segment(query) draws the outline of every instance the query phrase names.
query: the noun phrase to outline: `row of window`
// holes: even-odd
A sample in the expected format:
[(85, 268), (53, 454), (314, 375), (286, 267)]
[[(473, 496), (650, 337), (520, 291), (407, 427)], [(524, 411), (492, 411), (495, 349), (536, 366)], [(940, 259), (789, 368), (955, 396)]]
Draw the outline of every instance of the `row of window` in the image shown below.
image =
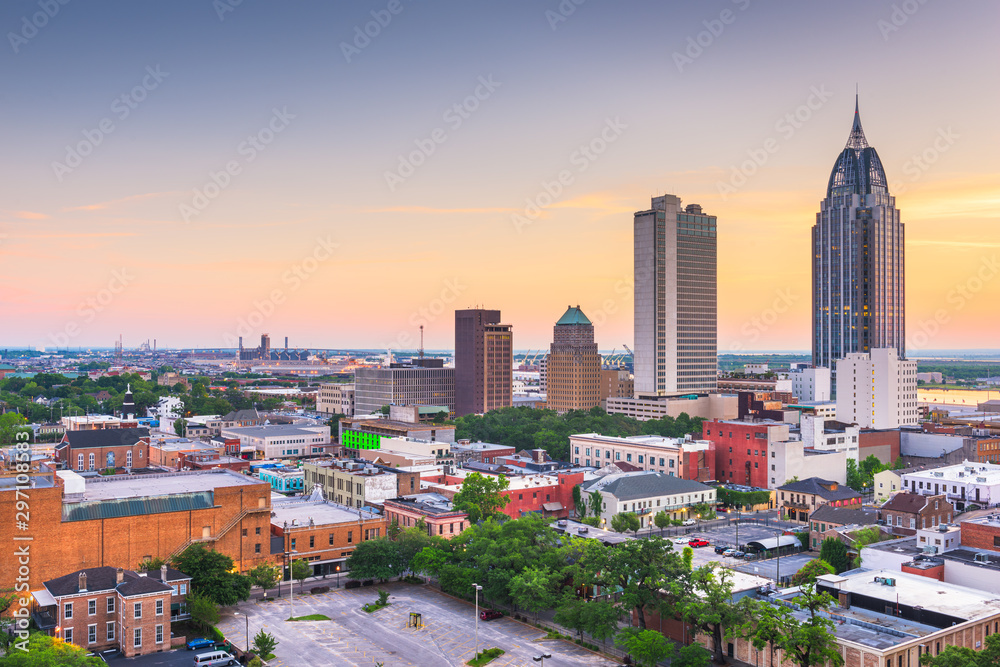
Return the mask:
[[(64, 602), (64, 619), (73, 619), (73, 602)], [(96, 615), (97, 611), (97, 599), (91, 599), (87, 601), (88, 607), (88, 615)], [(107, 597), (107, 613), (111, 614), (115, 613), (115, 597)], [(134, 614), (134, 618), (142, 618), (142, 602), (135, 602), (133, 610)], [(163, 600), (158, 598), (155, 602), (155, 615), (159, 616), (163, 615)], [(186, 594), (186, 583), (181, 584), (181, 594)], [(174, 593), (177, 594), (177, 587), (174, 585)]]
[[(659, 460), (659, 466), (664, 467), (666, 460), (668, 468), (674, 468), (675, 462), (674, 458), (666, 459), (662, 457)], [(637, 457), (637, 463), (641, 464), (646, 462), (644, 455), (640, 454)], [(594, 452), (595, 458), (599, 460), (601, 456), (601, 450), (595, 447)], [(648, 463), (651, 465), (656, 465), (656, 457), (648, 456)], [(617, 462), (621, 460), (621, 452), (614, 452), (614, 458)], [(605, 459), (611, 459), (612, 450), (605, 450)], [(631, 453), (626, 453), (626, 462), (632, 462), (633, 460)], [(591, 448), (585, 448), (585, 456), (590, 456), (591, 452)], [(574, 448), (574, 454), (580, 455), (580, 446)], [(587, 466), (591, 465), (588, 461)]]
[[(96, 458), (94, 453), (87, 454), (87, 467), (85, 468), (83, 453), (78, 453), (77, 458), (77, 470), (80, 471), (88, 470), (92, 471), (96, 469)], [(106, 468), (112, 468), (116, 467), (116, 459), (114, 451), (108, 451), (106, 457)], [(125, 467), (132, 468), (132, 452), (130, 450), (126, 452), (126, 460)], [(137, 458), (142, 458), (142, 452), (140, 448)]]
[[(92, 624), (87, 626), (87, 644), (97, 644), (97, 624)], [(116, 622), (107, 622), (106, 627), (106, 641), (111, 642), (115, 641), (116, 633)], [(142, 646), (142, 628), (133, 628), (133, 646), (138, 648)], [(155, 626), (155, 644), (162, 644), (164, 638), (163, 625), (159, 624)], [(73, 643), (74, 639), (73, 628), (67, 627), (64, 631), (64, 638), (67, 643)]]

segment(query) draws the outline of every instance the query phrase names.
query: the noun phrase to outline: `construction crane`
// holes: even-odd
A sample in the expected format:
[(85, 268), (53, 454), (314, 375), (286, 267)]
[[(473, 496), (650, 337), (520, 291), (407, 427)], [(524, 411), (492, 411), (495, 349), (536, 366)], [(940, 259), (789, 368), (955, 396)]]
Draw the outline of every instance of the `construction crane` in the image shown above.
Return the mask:
[(623, 344), (624, 349), (626, 350), (629, 355), (633, 357), (633, 361), (635, 356), (635, 355), (633, 351), (625, 344)]

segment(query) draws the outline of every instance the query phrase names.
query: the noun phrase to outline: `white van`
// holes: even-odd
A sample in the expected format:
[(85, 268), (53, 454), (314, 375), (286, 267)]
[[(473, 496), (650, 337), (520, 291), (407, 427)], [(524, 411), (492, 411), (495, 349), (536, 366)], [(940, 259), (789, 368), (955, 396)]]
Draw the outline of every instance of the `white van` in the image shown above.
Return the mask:
[(220, 665), (233, 665), (237, 664), (237, 660), (227, 652), (218, 650), (198, 654), (194, 658), (194, 663), (195, 667), (214, 667)]

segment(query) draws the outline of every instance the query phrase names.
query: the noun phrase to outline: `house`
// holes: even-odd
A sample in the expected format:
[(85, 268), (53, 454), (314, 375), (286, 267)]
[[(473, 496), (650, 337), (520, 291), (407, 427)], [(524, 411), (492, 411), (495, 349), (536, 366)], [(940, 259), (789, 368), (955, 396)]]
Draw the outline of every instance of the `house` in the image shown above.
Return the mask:
[(862, 497), (852, 489), (840, 483), (815, 477), (786, 484), (777, 488), (779, 495), (778, 501), (783, 513), (793, 521), (808, 522), (810, 514), (822, 505), (829, 504), (835, 507), (861, 507)]
[(652, 527), (655, 514), (662, 511), (672, 519), (687, 519), (689, 508), (701, 504), (716, 505), (716, 488), (695, 481), (684, 479), (660, 472), (644, 471), (636, 473), (624, 473), (607, 475), (582, 485), (581, 490), (584, 495), (598, 491), (604, 500), (601, 516), (603, 525), (610, 525), (613, 516), (620, 513), (631, 512), (639, 516), (641, 528)]
[(902, 479), (899, 471), (889, 469), (879, 472), (874, 475), (874, 486), (875, 502), (881, 502), (886, 500), (902, 488)]
[(50, 634), (61, 634), (63, 639), (88, 651), (96, 651), (119, 646), (127, 657), (169, 650), (171, 646), (171, 622), (175, 615), (173, 605), (177, 605), (176, 619), (182, 617), (181, 610), (186, 614), (185, 596), (190, 584), (190, 576), (163, 566), (157, 573), (137, 572), (107, 566), (84, 569), (44, 582), (43, 589), (32, 593), (36, 606), (32, 617), (40, 629)]
[(449, 539), (461, 533), (470, 523), (466, 512), (455, 509), (452, 501), (439, 493), (419, 493), (386, 500), (384, 504), (386, 519), (403, 529), (414, 526), (423, 521), (427, 528), (428, 535), (436, 535)]
[(143, 468), (148, 466), (150, 434), (147, 427), (83, 430), (67, 430), (59, 444), (55, 448), (55, 457), (61, 467), (79, 472), (101, 470), (109, 468)]
[(935, 528), (941, 524), (951, 523), (954, 508), (944, 494), (925, 496), (904, 491), (896, 494), (881, 506), (882, 519), (894, 534), (908, 536), (916, 535), (916, 529), (926, 529)]
[(830, 531), (834, 531), (845, 526), (864, 526), (875, 525), (879, 518), (877, 509), (852, 506), (846, 507), (835, 507), (831, 505), (824, 504), (811, 513), (809, 518), (810, 538), (809, 546), (811, 550), (818, 550), (823, 540), (830, 535)]

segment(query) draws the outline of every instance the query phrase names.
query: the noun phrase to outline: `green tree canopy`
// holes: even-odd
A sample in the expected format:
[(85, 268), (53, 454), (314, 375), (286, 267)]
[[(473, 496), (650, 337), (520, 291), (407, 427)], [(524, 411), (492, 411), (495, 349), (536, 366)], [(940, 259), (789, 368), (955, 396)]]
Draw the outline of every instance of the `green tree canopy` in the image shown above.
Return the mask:
[(661, 661), (671, 656), (674, 652), (674, 646), (662, 633), (652, 630), (629, 627), (621, 630), (615, 637), (615, 643), (621, 647), (631, 655), (637, 665), (644, 667), (654, 667)]
[(809, 583), (815, 583), (817, 577), (826, 574), (836, 574), (834, 567), (820, 557), (809, 561), (796, 572), (791, 579), (791, 585), (798, 586)]
[(27, 652), (14, 647), (9, 648), (7, 656), (0, 660), (5, 667), (98, 667), (104, 664), (99, 657), (87, 657), (86, 652), (75, 645), (39, 632), (33, 632), (27, 640)]
[(209, 598), (219, 606), (231, 606), (242, 600), (248, 600), (250, 591), (250, 581), (247, 576), (233, 573), (233, 560), (229, 556), (207, 548), (201, 544), (194, 544), (173, 559), (174, 567), (192, 577), (191, 585), (194, 591)]
[(920, 660), (921, 665), (928, 667), (995, 667), (1000, 664), (1000, 634), (994, 633), (985, 638), (983, 650), (974, 650), (969, 648), (952, 645), (947, 646), (937, 655), (926, 652), (921, 655)]
[(261, 564), (248, 571), (247, 575), (252, 586), (260, 587), (266, 596), (267, 589), (275, 587), (280, 579), (281, 573), (280, 569), (276, 566), (267, 564)]
[(745, 607), (732, 603), (732, 571), (724, 568), (716, 569), (717, 564), (713, 563), (693, 570), (690, 575), (690, 590), (684, 588), (684, 579), (678, 579), (672, 582), (672, 594), (675, 608), (682, 619), (709, 635), (713, 641), (712, 652), (716, 663), (721, 664), (725, 662), (724, 657), (723, 640), (726, 629), (746, 623), (747, 611)]
[(851, 564), (846, 545), (840, 540), (835, 537), (826, 537), (821, 544), (820, 558), (834, 568), (836, 574), (839, 574), (851, 568)]
[(478, 523), (481, 519), (485, 519), (500, 513), (509, 502), (509, 498), (501, 493), (509, 487), (509, 481), (505, 477), (491, 475), (487, 476), (474, 472), (466, 477), (459, 492), (453, 497), (453, 504), (456, 509), (467, 513), (471, 523)]
[(641, 525), (639, 518), (634, 512), (622, 512), (612, 516), (611, 527), (616, 532), (622, 533), (630, 531), (637, 532)]
[(363, 580), (374, 579), (384, 581), (400, 575), (408, 569), (408, 561), (404, 561), (401, 551), (399, 542), (395, 542), (387, 538), (378, 538), (359, 543), (346, 561), (346, 565), (351, 579)]

